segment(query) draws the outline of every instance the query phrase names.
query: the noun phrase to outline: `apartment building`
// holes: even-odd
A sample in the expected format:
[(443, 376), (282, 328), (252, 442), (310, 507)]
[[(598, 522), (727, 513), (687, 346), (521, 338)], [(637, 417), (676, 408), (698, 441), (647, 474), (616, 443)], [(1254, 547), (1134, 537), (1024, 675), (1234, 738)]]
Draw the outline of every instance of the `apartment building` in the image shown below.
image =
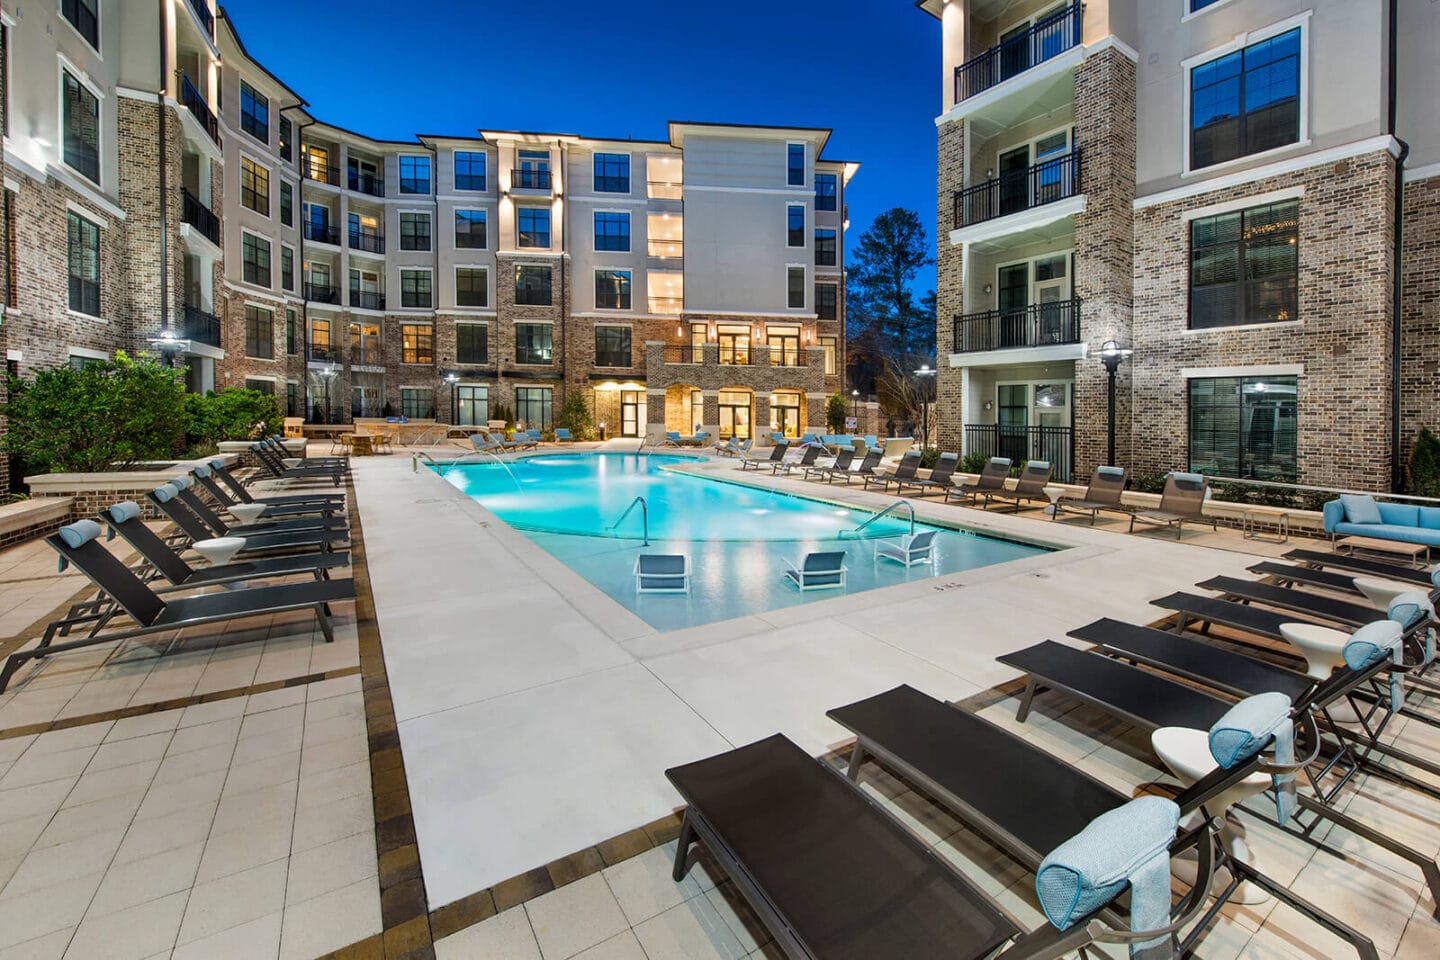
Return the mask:
[(1379, 0), (926, 0), (918, 5), (942, 23), (942, 112), (938, 118), (938, 401), (942, 444), (985, 453), (1052, 460), (1060, 476), (1081, 479), (1110, 458), (1111, 380), (1101, 352), (1111, 342), (1123, 352), (1114, 379), (1114, 460), (1140, 474), (1192, 468), (1215, 476), (1382, 490), (1400, 481), (1410, 444), (1421, 425), (1437, 426), (1437, 288), (1440, 284), (1440, 117), (1432, 93), (1439, 79), (1440, 5)]
[(491, 130), (387, 142), (323, 122), (298, 93), (249, 54), (232, 20), (209, 0), (172, 0), (156, 5), (80, 0), (23, 6), (6, 1), (0, 8), (4, 87), (4, 309), (0, 333), (13, 373), (139, 351), (158, 352), (187, 367), (192, 390), (243, 386), (275, 393), (289, 414), (328, 424), (384, 414), (482, 424), (501, 403), (529, 426), (549, 428), (570, 391), (579, 391), (611, 436), (701, 427), (723, 438), (822, 426), (825, 397), (843, 390), (845, 189), (859, 165), (823, 157), (829, 130), (675, 122), (657, 142)]

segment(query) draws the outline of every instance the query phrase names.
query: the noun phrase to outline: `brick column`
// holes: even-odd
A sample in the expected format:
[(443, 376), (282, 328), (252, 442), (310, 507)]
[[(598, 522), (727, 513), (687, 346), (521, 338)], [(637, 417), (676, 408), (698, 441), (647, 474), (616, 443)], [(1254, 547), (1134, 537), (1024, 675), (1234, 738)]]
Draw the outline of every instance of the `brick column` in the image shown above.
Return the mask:
[(950, 243), (949, 234), (953, 226), (953, 194), (963, 188), (965, 176), (965, 143), (963, 122), (950, 122), (938, 127), (937, 221), (936, 226), (937, 250), (936, 320), (937, 366), (935, 397), (936, 440), (942, 450), (960, 451), (964, 419), (962, 370), (950, 366), (949, 356), (953, 349), (953, 318), (963, 312), (963, 291), (964, 275), (963, 248)]
[(1422, 426), (1440, 432), (1440, 337), (1440, 176), (1406, 183), (1404, 197), (1405, 219), (1403, 238), (1402, 363), (1402, 449), (1408, 458), (1409, 449)]

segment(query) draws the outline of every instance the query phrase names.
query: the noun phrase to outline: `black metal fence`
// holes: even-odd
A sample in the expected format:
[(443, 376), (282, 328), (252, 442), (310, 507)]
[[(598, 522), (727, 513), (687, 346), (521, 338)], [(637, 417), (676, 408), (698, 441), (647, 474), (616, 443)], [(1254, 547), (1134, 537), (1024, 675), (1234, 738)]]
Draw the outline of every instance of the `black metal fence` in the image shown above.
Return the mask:
[(349, 234), (349, 248), (383, 255), (385, 251), (385, 237), (374, 233), (351, 230)]
[(304, 283), (305, 300), (320, 303), (339, 304), (339, 291), (337, 286), (311, 283)]
[(306, 220), (304, 224), (304, 235), (307, 240), (329, 244), (338, 245), (339, 241), (338, 237), (339, 233), (338, 228), (332, 225)]
[(1073, 482), (1074, 448), (1074, 433), (1072, 427), (1030, 426), (1008, 426), (996, 424), (964, 424), (964, 448), (967, 453), (979, 452), (987, 456), (1009, 457), (1017, 469), (1029, 460), (1043, 460), (1052, 463), (1054, 481), (1064, 483)]
[(1071, 197), (1080, 193), (1081, 151), (1077, 148), (1067, 153), (1021, 169), (1003, 173), (997, 177), (969, 187), (954, 194), (953, 223), (956, 228), (967, 226)]
[(350, 170), (348, 174), (348, 189), (377, 197), (384, 197), (384, 182), (383, 178)]
[(215, 20), (214, 15), (203, 0), (189, 0), (190, 5), (213, 42), (215, 35)]
[(517, 168), (512, 171), (512, 188), (525, 189), (550, 189), (551, 183), (549, 170)]
[(956, 68), (955, 73), (955, 100), (961, 101), (984, 91), (1078, 45), (1081, 41), (1082, 19), (1082, 3), (1076, 0), (1062, 10), (1035, 23), (1025, 30), (1005, 38), (1001, 42)]
[(385, 307), (385, 296), (380, 293), (351, 290), (349, 294), (349, 305), (356, 308), (383, 311)]
[(218, 317), (197, 307), (186, 305), (183, 311), (183, 324), (184, 338), (219, 348), (221, 341), (221, 322)]
[(217, 117), (210, 109), (206, 103), (204, 98), (187, 75), (182, 75), (180, 91), (181, 101), (191, 113), (201, 124), (214, 142), (219, 145), (221, 141)]
[(182, 221), (194, 227), (216, 245), (220, 245), (220, 219), (192, 193), (187, 189), (182, 188)]
[(1080, 299), (1030, 305), (1016, 310), (993, 310), (957, 316), (953, 322), (953, 342), (955, 352), (970, 352), (1076, 343), (1080, 342)]

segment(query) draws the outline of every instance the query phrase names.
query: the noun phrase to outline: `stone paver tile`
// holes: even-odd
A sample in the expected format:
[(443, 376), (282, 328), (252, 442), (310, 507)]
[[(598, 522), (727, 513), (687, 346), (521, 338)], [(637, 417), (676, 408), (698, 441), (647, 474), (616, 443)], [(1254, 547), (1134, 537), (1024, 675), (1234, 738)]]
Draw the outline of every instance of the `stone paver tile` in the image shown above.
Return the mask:
[(59, 844), (34, 849), (27, 855), (6, 886), (4, 893), (7, 898), (104, 871), (112, 858), (124, 835), (124, 829), (114, 829), (110, 831)]
[(173, 756), (166, 756), (156, 773), (154, 784), (163, 785), (189, 782), (203, 774), (228, 770), (234, 750), (234, 744), (225, 743)]
[(151, 734), (176, 730), (184, 711), (177, 709), (138, 715), (117, 720), (105, 738), (107, 742), (146, 736)]
[(353, 693), (359, 693), (362, 688), (362, 677), (358, 674), (334, 678), (310, 684), (305, 687), (307, 702), (312, 703), (326, 699)]
[(20, 757), (40, 736), (36, 734), (28, 734), (18, 737), (0, 739), (0, 762), (11, 763)]
[(172, 960), (273, 960), (278, 957), (282, 922), (282, 911), (277, 911), (256, 920), (233, 927), (210, 936), (178, 947), (172, 955)]
[(76, 784), (78, 778), (63, 778), (0, 791), (0, 826), (38, 814), (50, 815), (61, 806)]
[(606, 881), (632, 927), (702, 892), (698, 882), (688, 875), (680, 884), (671, 880), (671, 859), (665, 848), (656, 848), (602, 871)]
[(209, 834), (216, 806), (214, 800), (181, 808), (167, 815), (137, 821), (131, 825), (115, 857), (115, 864), (119, 864), (142, 859), (192, 843), (203, 843)]
[(302, 753), (301, 770), (302, 775), (317, 773), (367, 760), (369, 756), (368, 736), (358, 735), (305, 748)]
[(87, 724), (19, 739), (21, 743), (34, 741), (28, 752), (32, 756), (66, 751), (88, 746), (97, 746), (106, 739), (113, 728), (113, 721), (104, 721), (97, 723)]
[(7, 947), (33, 940), (53, 932), (78, 925), (94, 893), (101, 881), (102, 872), (96, 872), (51, 886), (32, 890), (27, 893), (0, 897), (0, 947)]
[(88, 770), (75, 784), (64, 800), (61, 809), (85, 805), (134, 790), (144, 790), (148, 788), (161, 762), (158, 758), (97, 771)]
[(281, 910), (283, 902), (286, 867), (285, 861), (275, 861), (267, 864), (213, 881), (196, 885), (191, 891), (177, 943), (186, 944)]
[(629, 927), (624, 914), (601, 873), (592, 875), (534, 899), (524, 905), (543, 957), (547, 960), (562, 960), (612, 937)]
[(234, 697), (184, 707), (178, 727), (182, 729), (241, 717), (244, 711), (246, 697)]
[(164, 755), (173, 735), (169, 730), (138, 737), (104, 743), (97, 750), (91, 762), (86, 768), (86, 772), (97, 772), (144, 761), (158, 759)]
[(87, 917), (99, 916), (118, 911), (170, 894), (189, 890), (195, 884), (197, 868), (205, 843), (195, 841), (145, 858), (111, 864), (88, 911)]
[(294, 834), (292, 844), (292, 854), (327, 844), (333, 841), (365, 831), (374, 829), (373, 803), (368, 795), (358, 794), (353, 796), (301, 809), (296, 812)]
[(378, 888), (373, 879), (367, 878), (286, 909), (283, 920), (280, 953), (281, 960), (308, 960), (380, 932), (382, 928)]
[(282, 754), (293, 753), (298, 754), (302, 748), (303, 730), (297, 721), (295, 726), (242, 739), (236, 744), (232, 763), (237, 764), (247, 764)]
[(297, 782), (293, 780), (237, 794), (222, 795), (211, 832), (218, 834), (243, 829), (263, 821), (294, 813)]
[(649, 960), (737, 960), (747, 955), (742, 945), (707, 897), (695, 897), (640, 924), (634, 931)]
[(288, 857), (293, 826), (293, 812), (288, 811), (278, 816), (247, 824), (241, 828), (222, 833), (212, 832), (205, 845), (204, 854), (200, 862), (195, 882), (207, 882)]
[(371, 776), (368, 760), (314, 774), (302, 774), (299, 783), (297, 805), (300, 809), (360, 794), (370, 795), (371, 790)]
[(95, 753), (97, 746), (92, 745), (53, 753), (32, 754), (29, 750), (15, 762), (0, 781), (0, 791), (58, 779), (74, 779), (80, 776)]
[(359, 691), (335, 696), (317, 701), (313, 700), (308, 702), (305, 715), (305, 723), (307, 727), (324, 721), (341, 717), (349, 717), (359, 721), (359, 728), (351, 733), (364, 729), (365, 707), (363, 696)]
[(144, 787), (122, 794), (72, 807), (66, 807), (55, 814), (50, 823), (34, 844), (37, 849), (114, 831), (122, 831), (129, 826), (144, 796)]
[(0, 858), (8, 859), (12, 858), (21, 859), (29, 852), (38, 838), (48, 826), (51, 816), (47, 811), (0, 823)]
[(303, 902), (377, 874), (377, 858), (374, 832), (362, 831), (349, 837), (296, 853), (290, 860), (286, 896), (287, 905)]
[(543, 960), (524, 906), (516, 906), (480, 923), (462, 930), (435, 943), (434, 947), (437, 960), (475, 960), (480, 957), (489, 960)]
[(649, 960), (632, 931), (625, 931), (617, 936), (575, 955), (574, 960)]
[(0, 859), (0, 890), (2, 890), (16, 870), (23, 861), (23, 855)]
[(304, 747), (311, 747), (351, 737), (364, 732), (366, 728), (363, 716), (351, 716), (341, 715), (313, 722), (307, 721), (304, 727)]
[(61, 960), (73, 934), (75, 927), (64, 928), (26, 942), (0, 949), (0, 960)]
[(192, 726), (183, 726), (174, 733), (167, 753), (169, 757), (175, 757), (190, 752), (223, 745), (232, 745), (238, 738), (241, 722), (238, 716)]
[(296, 780), (299, 772), (300, 754), (298, 750), (251, 762), (240, 762), (238, 758), (230, 767), (222, 793), (222, 800), (239, 793), (244, 793)]
[(142, 960), (172, 947), (186, 907), (187, 893), (179, 892), (142, 903), (117, 912), (99, 916), (88, 914), (75, 933), (66, 955), (71, 960)]
[(285, 687), (247, 696), (243, 714), (257, 714), (303, 703), (306, 699), (306, 692), (303, 684), (292, 687)]
[(207, 771), (197, 771), (187, 779), (171, 782), (161, 782), (159, 778), (164, 768), (164, 763), (146, 794), (145, 799), (136, 815), (136, 821), (143, 821), (158, 817), (167, 816), (199, 805), (214, 804), (219, 801), (227, 771), (223, 768)]
[(705, 892), (705, 896), (739, 941), (742, 949), (748, 952), (753, 952), (771, 941), (772, 937), (743, 896), (731, 881)]
[(302, 699), (292, 705), (259, 713), (248, 714), (244, 716), (240, 732), (240, 739), (244, 739), (296, 728), (303, 726), (305, 710)]

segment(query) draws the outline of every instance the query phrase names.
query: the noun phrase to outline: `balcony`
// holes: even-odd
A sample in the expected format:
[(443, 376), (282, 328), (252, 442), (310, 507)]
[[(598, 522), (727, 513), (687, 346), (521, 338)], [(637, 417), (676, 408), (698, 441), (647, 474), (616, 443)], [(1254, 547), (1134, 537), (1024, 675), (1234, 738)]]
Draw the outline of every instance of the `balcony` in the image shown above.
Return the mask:
[(678, 259), (683, 257), (683, 240), (667, 239), (648, 239), (647, 244), (647, 253), (650, 258), (661, 259)]
[(352, 230), (349, 234), (349, 248), (356, 250), (382, 255), (385, 251), (385, 242), (384, 237), (377, 234)]
[(306, 157), (302, 163), (302, 172), (312, 181), (339, 187), (341, 183), (341, 172), (338, 167), (322, 164)]
[(323, 223), (318, 223), (311, 221), (304, 221), (303, 228), (305, 239), (316, 242), (339, 246), (339, 234), (338, 227)]
[(339, 294), (339, 288), (333, 285), (319, 284), (307, 282), (304, 286), (304, 296), (307, 301), (319, 303), (339, 305), (340, 301)]
[(1074, 430), (1070, 427), (1024, 425), (964, 424), (964, 452), (969, 453), (980, 453), (988, 457), (997, 456), (1009, 458), (1017, 466), (1028, 460), (1043, 460), (1053, 465), (1055, 483), (1073, 483), (1074, 445)]
[(220, 222), (218, 217), (187, 189), (182, 188), (182, 221), (190, 225), (216, 245), (220, 246)]
[(955, 99), (957, 103), (991, 88), (1080, 44), (1082, 32), (1082, 3), (1076, 0), (1064, 9), (1003, 40), (995, 46), (957, 67), (955, 71)]
[(1004, 311), (994, 310), (958, 316), (953, 321), (954, 352), (974, 352), (1080, 343), (1080, 299), (1074, 298), (1068, 301), (1034, 304), (1021, 309)]
[(209, 109), (205, 100), (188, 76), (182, 75), (180, 91), (181, 102), (199, 122), (218, 147), (221, 143), (217, 116)]
[(512, 171), (512, 189), (550, 190), (551, 186), (550, 170), (517, 168)]
[(953, 225), (958, 229), (1069, 198), (1080, 194), (1081, 151), (1077, 148), (1070, 152), (1020, 170), (1006, 172), (997, 177), (956, 192), (953, 198)]
[(307, 344), (307, 360), (317, 362), (337, 362), (339, 358), (338, 351), (329, 343), (312, 342)]
[(379, 345), (372, 342), (361, 346), (352, 342), (350, 349), (350, 362), (352, 366), (383, 366)]
[(204, 0), (189, 0), (189, 4), (204, 28), (208, 36), (213, 42), (215, 35), (215, 28), (214, 15), (210, 10)]
[(183, 338), (217, 348), (221, 346), (221, 322), (218, 317), (197, 307), (186, 305), (183, 309)]
[(349, 170), (348, 175), (348, 186), (350, 190), (376, 197), (384, 197), (384, 178)]
[(660, 297), (650, 296), (648, 300), (648, 309), (651, 314), (678, 315), (683, 311), (683, 297)]
[(683, 200), (683, 184), (678, 182), (658, 181), (647, 181), (647, 194), (650, 199), (669, 200)]
[(353, 308), (381, 311), (386, 309), (386, 301), (383, 293), (359, 291), (352, 289), (349, 293), (349, 305)]

